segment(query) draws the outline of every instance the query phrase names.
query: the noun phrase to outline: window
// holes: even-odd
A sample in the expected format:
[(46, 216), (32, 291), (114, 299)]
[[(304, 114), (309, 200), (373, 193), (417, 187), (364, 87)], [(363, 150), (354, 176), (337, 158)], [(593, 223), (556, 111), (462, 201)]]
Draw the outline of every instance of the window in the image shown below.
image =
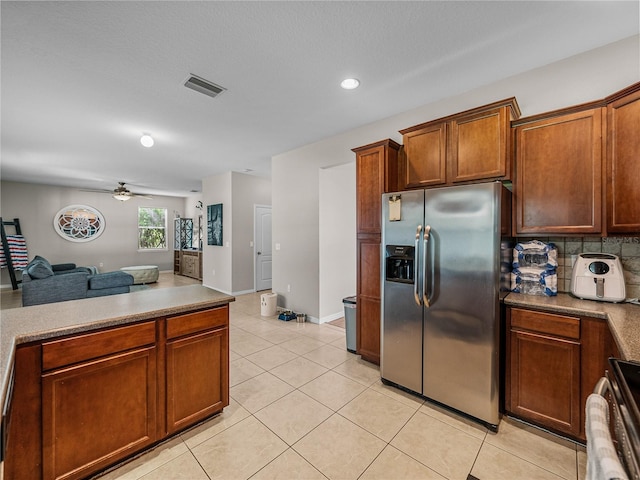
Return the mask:
[(139, 243), (138, 248), (141, 250), (163, 250), (167, 248), (166, 236), (167, 226), (167, 209), (163, 208), (145, 207), (138, 207), (138, 219)]

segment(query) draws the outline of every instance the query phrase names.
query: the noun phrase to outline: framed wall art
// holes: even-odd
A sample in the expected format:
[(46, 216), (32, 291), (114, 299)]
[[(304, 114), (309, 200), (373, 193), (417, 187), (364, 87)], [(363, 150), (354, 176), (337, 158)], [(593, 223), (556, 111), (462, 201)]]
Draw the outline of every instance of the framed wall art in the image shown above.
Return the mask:
[(207, 205), (207, 245), (222, 246), (223, 244), (223, 204)]
[(105, 220), (101, 213), (96, 209), (92, 207), (84, 205), (70, 205), (63, 208), (57, 212), (53, 219), (53, 226), (56, 232), (64, 239), (73, 242), (86, 242), (94, 240), (100, 236), (103, 232), (105, 227)]

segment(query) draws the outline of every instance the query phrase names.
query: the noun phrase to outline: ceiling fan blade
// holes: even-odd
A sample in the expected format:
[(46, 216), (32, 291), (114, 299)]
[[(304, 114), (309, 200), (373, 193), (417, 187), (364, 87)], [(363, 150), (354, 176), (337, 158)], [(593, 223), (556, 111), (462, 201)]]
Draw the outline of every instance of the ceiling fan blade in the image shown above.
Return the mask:
[(76, 190), (84, 192), (97, 193), (113, 193), (113, 191), (112, 190), (98, 189), (76, 189)]

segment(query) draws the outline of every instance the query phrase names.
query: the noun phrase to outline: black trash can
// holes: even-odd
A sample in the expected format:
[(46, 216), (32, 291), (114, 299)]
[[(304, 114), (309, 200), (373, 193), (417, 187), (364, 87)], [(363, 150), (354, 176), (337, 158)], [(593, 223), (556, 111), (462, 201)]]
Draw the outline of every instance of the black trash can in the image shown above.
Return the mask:
[(351, 296), (343, 299), (346, 336), (346, 347), (349, 352), (356, 353), (356, 312), (357, 307), (356, 296)]

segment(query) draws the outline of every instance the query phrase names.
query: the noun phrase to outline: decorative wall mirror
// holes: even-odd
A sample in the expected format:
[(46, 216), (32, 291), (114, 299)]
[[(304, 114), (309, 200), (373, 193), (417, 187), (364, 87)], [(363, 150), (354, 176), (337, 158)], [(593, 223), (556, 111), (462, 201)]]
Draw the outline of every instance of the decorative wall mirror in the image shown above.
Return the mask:
[(105, 222), (104, 218), (100, 212), (92, 207), (84, 205), (69, 205), (58, 211), (53, 220), (53, 225), (56, 232), (63, 238), (69, 241), (76, 242), (86, 242), (91, 241), (97, 238), (103, 233), (105, 226)]

